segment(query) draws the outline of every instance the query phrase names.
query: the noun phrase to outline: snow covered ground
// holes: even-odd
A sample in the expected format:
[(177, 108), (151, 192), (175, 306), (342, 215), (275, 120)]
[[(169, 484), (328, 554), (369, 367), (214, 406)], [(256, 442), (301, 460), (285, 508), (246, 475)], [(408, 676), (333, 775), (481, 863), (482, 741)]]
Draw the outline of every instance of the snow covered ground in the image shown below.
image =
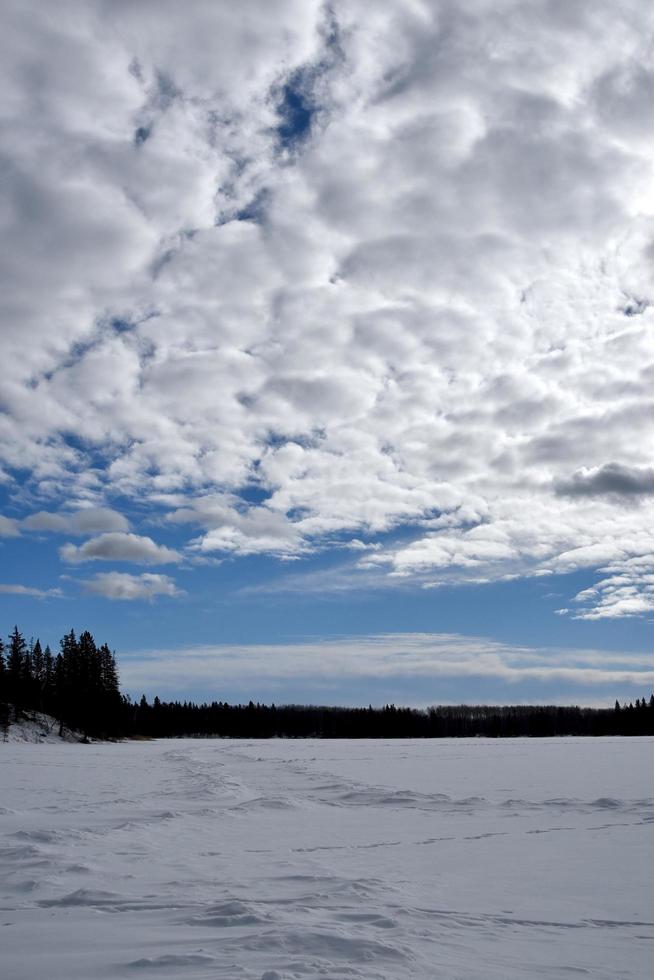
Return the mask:
[(650, 978), (654, 959), (654, 739), (569, 739), (553, 740), (333, 741), (170, 741), (111, 744), (0, 744), (0, 952), (2, 980), (92, 980), (96, 978), (348, 978), (446, 978), (452, 980), (534, 978)]
[(87, 741), (80, 732), (72, 731), (65, 726), (60, 736), (60, 723), (56, 718), (41, 712), (30, 710), (14, 709), (13, 704), (9, 710), (9, 720), (7, 731), (0, 734), (0, 743), (29, 742), (35, 743), (52, 742), (60, 744), (62, 741), (69, 742)]

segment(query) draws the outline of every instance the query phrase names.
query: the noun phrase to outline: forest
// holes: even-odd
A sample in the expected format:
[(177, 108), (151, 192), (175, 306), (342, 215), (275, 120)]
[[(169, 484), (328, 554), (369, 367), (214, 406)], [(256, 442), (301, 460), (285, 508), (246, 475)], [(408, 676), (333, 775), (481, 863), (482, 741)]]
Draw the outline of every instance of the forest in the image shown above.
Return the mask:
[(57, 718), (61, 734), (65, 727), (91, 737), (209, 737), (258, 738), (404, 738), (558, 736), (654, 735), (654, 695), (610, 708), (546, 705), (444, 705), (421, 709), (388, 705), (381, 707), (352, 707), (301, 705), (230, 704), (224, 701), (198, 704), (187, 701), (164, 701), (155, 696), (150, 704), (144, 695), (138, 702), (121, 693), (115, 655), (106, 642), (98, 645), (89, 631), (70, 631), (61, 638), (56, 654), (37, 640), (27, 641), (16, 625), (5, 644), (0, 638), (0, 732), (24, 711), (40, 711)]

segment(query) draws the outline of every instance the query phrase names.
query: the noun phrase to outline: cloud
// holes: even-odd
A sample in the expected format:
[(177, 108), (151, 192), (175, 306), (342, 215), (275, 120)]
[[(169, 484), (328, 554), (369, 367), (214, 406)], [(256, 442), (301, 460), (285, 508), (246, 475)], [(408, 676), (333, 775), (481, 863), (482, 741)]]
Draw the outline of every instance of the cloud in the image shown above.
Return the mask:
[(39, 531), (45, 531), (57, 533), (67, 533), (70, 529), (70, 518), (61, 514), (41, 511), (30, 515), (22, 521), (22, 526), (28, 530)]
[(146, 573), (139, 575), (116, 572), (99, 573), (91, 579), (84, 582), (83, 586), (86, 592), (115, 600), (133, 601), (138, 600), (154, 600), (157, 596), (178, 597), (185, 593), (177, 589), (175, 582), (168, 576), (160, 574)]
[(47, 597), (61, 597), (62, 593), (60, 589), (56, 588), (43, 590), (33, 587), (16, 584), (0, 584), (0, 594), (19, 595), (42, 598)]
[(573, 496), (588, 496), (613, 494), (623, 496), (637, 496), (654, 494), (654, 468), (628, 467), (612, 461), (590, 471), (583, 470), (573, 475), (569, 480), (560, 481), (556, 488), (558, 493)]
[[(2, 256), (2, 470), (52, 502), (53, 513), (31, 515), (26, 528), (102, 535), (80, 546), (65, 545), (64, 560), (177, 561), (178, 554), (129, 535), (118, 517), (66, 516), (65, 501), (108, 499), (108, 494), (167, 509), (197, 556), (270, 554), (286, 560), (373, 536), (380, 549), (362, 556), (358, 571), (426, 585), (605, 567), (652, 554), (654, 426), (650, 405), (654, 372), (654, 210), (649, 43), (654, 17), (647, 5), (533, 3), (461, 4), (442, 2), (380, 5), (364, 0), (256, 2), (235, 13), (228, 4), (193, 4), (190, 17), (175, 3), (87, 3), (71, 0), (68, 20), (35, 0), (9, 5), (0, 54), (8, 70), (2, 97), (3, 176), (10, 204), (0, 218), (3, 239), (13, 244)], [(647, 611), (640, 565), (629, 573), (639, 598), (612, 602), (613, 615)], [(608, 610), (601, 588), (588, 602)]]
[(0, 537), (4, 536), (7, 537), (17, 537), (20, 533), (16, 521), (13, 520), (2, 515), (0, 515)]
[(193, 542), (192, 546), (198, 554), (210, 553), (215, 551), (245, 555), (264, 553), (282, 556), (302, 551), (302, 534), (278, 512), (266, 506), (244, 508), (237, 497), (211, 494), (189, 502), (190, 506), (169, 512), (168, 519), (173, 524), (190, 524), (199, 525), (207, 529), (207, 533)]
[(125, 561), (146, 564), (166, 564), (181, 561), (181, 555), (177, 551), (155, 543), (151, 538), (130, 533), (108, 532), (91, 539), (78, 546), (68, 543), (61, 547), (60, 554), (63, 561), (73, 564), (97, 560), (114, 561)]
[(561, 614), (584, 620), (600, 620), (639, 616), (654, 612), (654, 552), (636, 557), (627, 557), (598, 570), (605, 575), (593, 586), (577, 594), (574, 599), (575, 607), (560, 610)]
[(646, 691), (654, 684), (654, 659), (650, 653), (634, 654), (512, 646), (462, 634), (417, 634), (409, 633), (308, 640), (291, 644), (227, 644), (190, 646), (178, 649), (134, 652), (121, 658), (121, 677), (129, 689), (178, 694), (191, 688), (207, 692), (219, 689), (254, 691), (261, 684), (269, 691), (288, 692), (297, 683), (324, 696), (337, 689), (340, 693), (380, 682), (392, 690), (394, 684), (412, 685), (421, 704), (433, 703), (439, 689), (450, 680), (461, 679), (501, 685), (502, 700), (511, 704), (511, 691), (524, 682), (540, 684), (544, 693), (560, 684), (572, 699), (585, 692), (597, 702), (614, 696), (619, 689)]
[(129, 523), (123, 515), (109, 508), (99, 507), (89, 507), (70, 514), (61, 512), (55, 513), (40, 511), (30, 515), (21, 522), (23, 527), (29, 530), (40, 531), (51, 531), (56, 533), (83, 534), (114, 531), (123, 532), (129, 530)]

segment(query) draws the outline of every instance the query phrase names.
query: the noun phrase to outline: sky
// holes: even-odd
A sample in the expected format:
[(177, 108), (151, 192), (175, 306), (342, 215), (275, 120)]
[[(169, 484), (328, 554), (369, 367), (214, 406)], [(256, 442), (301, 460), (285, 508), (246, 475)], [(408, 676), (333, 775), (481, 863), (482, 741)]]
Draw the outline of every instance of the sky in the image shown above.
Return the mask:
[(242, 0), (241, 4), (163, 0), (4, 0), (0, 36), (0, 229), (0, 621), (54, 646), (69, 628), (88, 629), (116, 650), (123, 687), (133, 695), (286, 702), (435, 704), (468, 701), (606, 704), (651, 694), (654, 684), (654, 10), (645, 0), (387, 0)]

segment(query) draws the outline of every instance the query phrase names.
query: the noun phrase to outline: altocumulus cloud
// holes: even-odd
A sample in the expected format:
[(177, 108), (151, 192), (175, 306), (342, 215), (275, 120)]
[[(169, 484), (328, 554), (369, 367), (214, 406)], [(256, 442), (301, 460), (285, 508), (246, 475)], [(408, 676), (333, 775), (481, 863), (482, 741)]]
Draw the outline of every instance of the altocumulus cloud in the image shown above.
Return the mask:
[(86, 592), (115, 600), (152, 600), (158, 596), (177, 597), (185, 594), (176, 588), (175, 582), (168, 576), (152, 573), (143, 573), (139, 575), (117, 572), (97, 573), (93, 578), (82, 583)]
[(155, 565), (173, 563), (181, 560), (181, 556), (177, 551), (155, 543), (151, 538), (130, 533), (116, 532), (108, 532), (90, 539), (79, 546), (68, 543), (62, 546), (59, 553), (64, 561), (70, 563), (79, 563), (98, 560), (113, 561), (123, 561)]
[[(349, 537), (382, 545), (361, 557), (355, 571), (430, 584), (604, 568), (596, 589), (568, 607), (586, 618), (641, 614), (651, 608), (654, 429), (650, 398), (654, 376), (654, 244), (653, 7), (643, 2), (558, 3), (538, 1), (376, 3), (371, 0), (254, 0), (246, 5), (67, 1), (65, 18), (54, 5), (14, 0), (3, 5), (1, 114), (4, 182), (11, 204), (2, 211), (3, 257), (2, 401), (0, 462), (8, 475), (25, 473), (52, 498), (101, 501), (112, 492), (166, 509), (176, 525), (199, 527), (189, 544), (197, 553), (297, 557)], [(66, 561), (103, 559), (173, 562), (178, 555), (117, 526), (79, 526), (66, 531), (101, 535), (61, 551)], [(59, 520), (35, 515), (33, 529), (65, 530)], [(414, 531), (394, 544), (385, 535), (409, 523)], [(19, 525), (4, 518), (0, 533), (16, 533)]]
[(18, 536), (20, 532), (15, 521), (0, 514), (0, 536), (11, 537)]
[(654, 468), (646, 468), (630, 467), (615, 463), (608, 463), (593, 470), (575, 473), (569, 480), (560, 481), (556, 488), (559, 493), (575, 496), (591, 496), (612, 494), (637, 497), (643, 495), (654, 495)]
[(31, 531), (42, 531), (83, 535), (101, 532), (123, 532), (129, 530), (129, 523), (123, 515), (112, 509), (104, 507), (89, 507), (72, 513), (40, 511), (30, 515), (22, 521), (22, 526)]

